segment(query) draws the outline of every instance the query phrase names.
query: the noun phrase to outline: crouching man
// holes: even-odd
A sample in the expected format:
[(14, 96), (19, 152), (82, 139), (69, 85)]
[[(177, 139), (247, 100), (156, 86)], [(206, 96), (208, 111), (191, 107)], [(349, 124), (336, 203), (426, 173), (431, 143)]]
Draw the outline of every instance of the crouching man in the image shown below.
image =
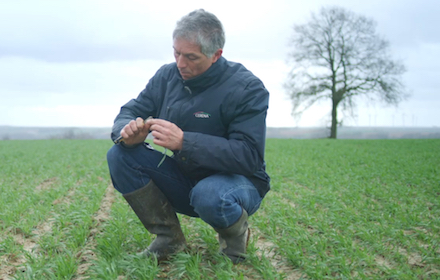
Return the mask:
[[(222, 25), (215, 15), (203, 10), (196, 10), (183, 17), (177, 24), (173, 34), (173, 45), (175, 62), (161, 67), (137, 97), (124, 105), (116, 117), (112, 131), (112, 138), (116, 143), (107, 153), (109, 168), (113, 185), (124, 197), (147, 230), (157, 237), (143, 253), (148, 256), (162, 260), (183, 249), (187, 245), (175, 212), (200, 218), (217, 232), (221, 251), (235, 263), (243, 262), (249, 237), (248, 217), (256, 212), (269, 188), (270, 177), (266, 174), (264, 156), (266, 127), (265, 123), (269, 94), (262, 82), (242, 65), (227, 60), (222, 56), (225, 39)], [(154, 143), (173, 152), (171, 158), (151, 148), (144, 140), (151, 131)]]

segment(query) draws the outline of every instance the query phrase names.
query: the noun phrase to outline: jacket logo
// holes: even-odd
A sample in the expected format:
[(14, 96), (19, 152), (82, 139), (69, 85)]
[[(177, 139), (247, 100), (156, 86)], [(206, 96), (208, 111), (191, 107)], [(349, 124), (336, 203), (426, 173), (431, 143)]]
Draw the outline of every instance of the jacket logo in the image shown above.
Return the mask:
[(201, 111), (197, 112), (195, 112), (194, 115), (196, 118), (201, 118), (206, 119), (210, 118), (211, 115), (208, 113)]

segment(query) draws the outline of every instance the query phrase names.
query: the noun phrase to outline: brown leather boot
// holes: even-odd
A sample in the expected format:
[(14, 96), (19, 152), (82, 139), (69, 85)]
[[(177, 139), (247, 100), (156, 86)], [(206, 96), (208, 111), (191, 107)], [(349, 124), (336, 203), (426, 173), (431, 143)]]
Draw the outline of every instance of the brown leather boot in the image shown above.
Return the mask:
[(171, 255), (176, 253), (184, 249), (186, 245), (186, 241), (180, 226), (176, 213), (166, 197), (155, 184), (151, 179), (148, 184), (141, 188), (133, 192), (122, 195), (126, 200), (138, 217), (146, 229), (151, 233), (157, 235), (156, 238), (143, 253), (144, 254), (149, 257), (155, 256), (159, 262), (166, 259)]

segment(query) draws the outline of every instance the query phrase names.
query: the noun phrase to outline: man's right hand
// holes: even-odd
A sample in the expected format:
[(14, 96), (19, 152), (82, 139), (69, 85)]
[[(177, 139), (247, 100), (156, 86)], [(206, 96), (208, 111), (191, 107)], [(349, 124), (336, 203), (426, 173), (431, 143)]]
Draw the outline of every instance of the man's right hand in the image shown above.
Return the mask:
[(139, 117), (134, 120), (130, 121), (121, 131), (120, 133), (123, 138), (123, 142), (127, 145), (134, 145), (139, 144), (144, 142), (149, 133), (150, 126), (149, 124), (145, 124), (143, 119)]

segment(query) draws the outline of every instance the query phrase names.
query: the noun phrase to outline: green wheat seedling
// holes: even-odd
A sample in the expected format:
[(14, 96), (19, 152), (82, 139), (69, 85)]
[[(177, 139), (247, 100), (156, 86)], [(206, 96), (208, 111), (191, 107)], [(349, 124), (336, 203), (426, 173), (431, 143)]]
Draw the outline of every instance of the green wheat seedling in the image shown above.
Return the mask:
[[(9, 267), (16, 271), (15, 277), (29, 279), (67, 279), (73, 276), (78, 266), (76, 255), (85, 243), (90, 231), (93, 226), (90, 217), (98, 207), (104, 190), (109, 182), (102, 179), (108, 177), (104, 155), (99, 155), (100, 160), (95, 156), (90, 159), (90, 154), (75, 152), (82, 145), (87, 145), (93, 142), (69, 142), (50, 141), (53, 145), (47, 146), (49, 142), (35, 141), (29, 148), (26, 141), (4, 142), (12, 147), (2, 150), (3, 163), (15, 165), (19, 172), (4, 173), (1, 188), (10, 194), (7, 198), (15, 197), (2, 202), (6, 209), (2, 217), (2, 232), (8, 233), (18, 246), (22, 255), (15, 262), (11, 262)], [(21, 155), (27, 155), (17, 162), (13, 161), (14, 151), (27, 150)], [(11, 253), (5, 250), (4, 257), (10, 257)], [(16, 219), (3, 218), (9, 215)]]
[(248, 258), (243, 264), (235, 265), (218, 253), (217, 233), (200, 219), (178, 215), (189, 245), (187, 249), (161, 264), (139, 255), (154, 238), (145, 229), (120, 194), (112, 189), (105, 159), (106, 152), (112, 145), (111, 141), (91, 140), (0, 141), (0, 261), (0, 279), (436, 279), (440, 277), (440, 140), (307, 140), (267, 139), (266, 156), (268, 171), (272, 178), (272, 187), (257, 213), (250, 218), (252, 234), (248, 250)]

